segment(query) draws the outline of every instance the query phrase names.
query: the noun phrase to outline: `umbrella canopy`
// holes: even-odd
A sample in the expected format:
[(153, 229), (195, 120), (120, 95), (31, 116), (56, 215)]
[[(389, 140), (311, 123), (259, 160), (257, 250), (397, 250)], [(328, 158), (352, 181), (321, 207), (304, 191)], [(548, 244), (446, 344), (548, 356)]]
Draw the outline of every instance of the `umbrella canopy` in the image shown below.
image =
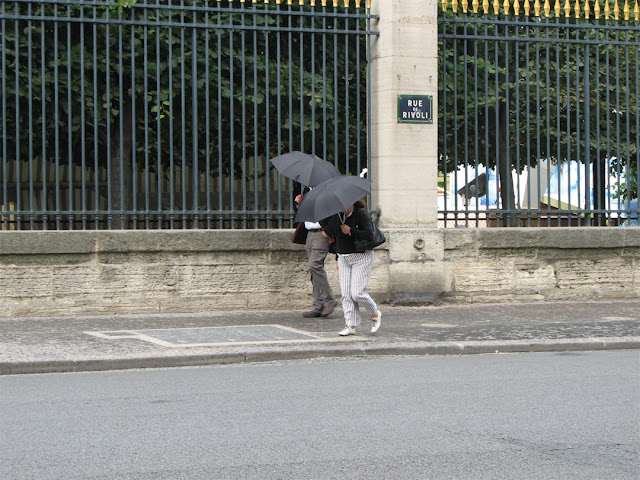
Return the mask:
[(358, 200), (368, 195), (371, 190), (371, 182), (363, 178), (352, 176), (342, 176), (332, 178), (321, 183), (314, 188), (304, 196), (295, 217), (295, 222), (308, 221), (316, 222), (340, 212), (346, 210)]
[(341, 175), (337, 168), (333, 164), (314, 155), (308, 154), (298, 151), (294, 151), (272, 158), (271, 162), (281, 175), (285, 176), (308, 187), (314, 187), (326, 180)]

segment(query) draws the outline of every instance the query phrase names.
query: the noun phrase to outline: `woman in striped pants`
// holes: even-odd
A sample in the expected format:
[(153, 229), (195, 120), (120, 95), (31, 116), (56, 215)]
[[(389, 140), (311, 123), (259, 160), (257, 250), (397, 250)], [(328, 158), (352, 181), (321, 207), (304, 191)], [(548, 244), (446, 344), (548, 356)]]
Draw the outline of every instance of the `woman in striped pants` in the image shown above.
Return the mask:
[(335, 239), (335, 249), (338, 259), (338, 268), (344, 317), (346, 326), (338, 335), (344, 336), (356, 334), (356, 328), (361, 324), (360, 306), (370, 315), (372, 323), (371, 333), (376, 333), (380, 327), (382, 315), (375, 302), (365, 290), (368, 284), (373, 266), (374, 256), (373, 250), (362, 251), (356, 247), (355, 240), (360, 239), (369, 241), (373, 240), (374, 230), (370, 214), (360, 200), (346, 210), (328, 219), (325, 231)]

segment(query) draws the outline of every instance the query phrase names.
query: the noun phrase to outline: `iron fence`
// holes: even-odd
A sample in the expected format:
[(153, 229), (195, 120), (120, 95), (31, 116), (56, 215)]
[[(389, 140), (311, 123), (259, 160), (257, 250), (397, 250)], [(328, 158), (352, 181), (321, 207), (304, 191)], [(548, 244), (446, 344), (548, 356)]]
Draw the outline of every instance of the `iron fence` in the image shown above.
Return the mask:
[(585, 0), (576, 3), (544, 2), (515, 1), (474, 3), (443, 0), (439, 14), (439, 224), (446, 227), (522, 226), (637, 225), (640, 163), (640, 10), (638, 0), (634, 5)]
[(334, 163), (343, 173), (356, 173), (369, 164), (368, 39), (372, 34), (370, 8), (360, 2), (253, 2), (190, 0), (82, 1), (0, 0), (0, 229), (274, 228), (291, 226), (296, 185), (276, 173), (268, 159), (291, 150), (307, 151)]

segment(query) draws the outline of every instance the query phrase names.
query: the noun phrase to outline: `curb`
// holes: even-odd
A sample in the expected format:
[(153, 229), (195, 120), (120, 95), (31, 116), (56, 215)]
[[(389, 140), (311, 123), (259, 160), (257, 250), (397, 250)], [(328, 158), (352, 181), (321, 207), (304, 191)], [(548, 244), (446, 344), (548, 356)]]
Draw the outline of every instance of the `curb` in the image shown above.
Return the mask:
[(544, 339), (489, 341), (437, 342), (427, 343), (397, 343), (384, 346), (320, 347), (256, 351), (233, 353), (154, 357), (146, 357), (123, 359), (66, 360), (10, 362), (0, 362), (0, 375), (83, 372), (134, 369), (216, 365), (324, 358), (406, 355), (424, 356), (429, 355), (454, 355), (541, 352), (593, 351), (604, 350), (640, 349), (640, 337), (601, 337), (577, 339)]

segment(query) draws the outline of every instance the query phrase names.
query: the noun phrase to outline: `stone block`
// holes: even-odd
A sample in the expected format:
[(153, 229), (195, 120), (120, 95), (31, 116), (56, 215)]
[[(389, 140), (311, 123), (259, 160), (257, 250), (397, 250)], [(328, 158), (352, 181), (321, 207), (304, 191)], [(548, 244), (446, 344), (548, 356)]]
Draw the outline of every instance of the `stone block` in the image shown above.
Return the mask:
[(389, 294), (392, 299), (401, 299), (403, 303), (429, 303), (436, 297), (446, 290), (447, 278), (443, 273), (442, 265), (438, 262), (432, 262), (428, 263), (391, 263), (388, 268), (389, 273), (388, 288)]
[(456, 291), (466, 292), (479, 291), (494, 291), (505, 290), (509, 291), (513, 289), (514, 266), (512, 261), (505, 261), (487, 262), (483, 261), (471, 262), (466, 262), (462, 261), (456, 263), (454, 273), (454, 286)]
[(52, 295), (53, 285), (53, 269), (49, 267), (0, 267), (0, 298), (25, 298), (46, 297)]
[(599, 290), (603, 288), (611, 288), (628, 289), (632, 287), (634, 276), (634, 269), (632, 260), (616, 259), (592, 260), (588, 258), (560, 261), (554, 262), (558, 284), (561, 289), (592, 289)]
[(29, 255), (44, 254), (48, 255), (59, 254), (91, 253), (95, 252), (97, 239), (99, 234), (93, 231), (3, 231), (0, 246), (0, 256), (13, 254), (16, 255)]
[(514, 288), (519, 291), (523, 290), (536, 291), (557, 287), (557, 283), (555, 275), (555, 271), (552, 265), (540, 263), (522, 263), (516, 262), (514, 273)]
[(436, 229), (410, 229), (392, 228), (386, 230), (390, 262), (399, 262), (422, 263), (428, 262), (442, 261), (444, 257), (443, 240), (443, 231)]

